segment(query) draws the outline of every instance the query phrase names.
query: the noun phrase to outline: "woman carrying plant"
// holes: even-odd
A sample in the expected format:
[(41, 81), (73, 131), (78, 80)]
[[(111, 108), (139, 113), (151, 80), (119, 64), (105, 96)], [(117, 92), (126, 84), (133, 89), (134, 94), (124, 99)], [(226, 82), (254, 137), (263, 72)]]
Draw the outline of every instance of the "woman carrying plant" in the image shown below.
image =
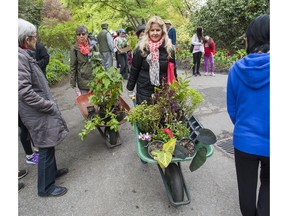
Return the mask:
[(88, 32), (86, 27), (84, 26), (79, 26), (76, 28), (77, 42), (71, 47), (70, 56), (70, 66), (71, 78), (70, 83), (73, 89), (74, 88), (76, 87), (76, 82), (81, 94), (83, 94), (88, 93), (89, 89), (90, 88), (86, 85), (93, 80), (92, 71), (93, 69), (91, 59), (93, 52), (91, 51), (98, 51), (98, 48), (95, 43), (92, 42), (88, 37)]
[[(128, 92), (132, 92), (137, 83), (136, 92), (136, 104), (140, 104), (145, 100), (149, 103), (155, 87), (159, 87), (162, 83), (163, 79), (167, 80), (168, 61), (175, 63), (175, 53), (171, 42), (168, 37), (165, 24), (161, 18), (157, 16), (152, 16), (146, 24), (144, 36), (139, 42), (133, 54), (132, 66), (129, 78), (127, 85)], [(174, 73), (177, 78), (176, 68), (175, 66)]]

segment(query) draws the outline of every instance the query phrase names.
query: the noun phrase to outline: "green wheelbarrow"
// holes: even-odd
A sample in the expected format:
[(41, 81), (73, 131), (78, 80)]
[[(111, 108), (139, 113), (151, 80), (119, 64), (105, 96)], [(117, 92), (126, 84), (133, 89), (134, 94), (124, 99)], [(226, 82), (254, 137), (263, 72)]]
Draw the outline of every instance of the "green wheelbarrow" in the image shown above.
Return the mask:
[[(147, 143), (144, 143), (138, 140), (138, 136), (140, 132), (136, 124), (134, 124), (134, 128), (136, 136), (136, 143), (137, 153), (142, 163), (146, 164), (148, 163), (152, 164), (156, 164), (159, 170), (161, 177), (163, 181), (166, 192), (167, 192), (168, 198), (172, 206), (176, 207), (189, 204), (191, 201), (191, 196), (187, 187), (182, 171), (181, 166), (181, 162), (188, 161), (192, 161), (195, 156), (195, 153), (192, 157), (187, 157), (184, 159), (173, 157), (171, 163), (165, 168), (161, 168), (157, 162), (149, 155), (147, 147)], [(196, 151), (202, 147), (205, 147), (207, 151), (206, 158), (210, 157), (214, 153), (214, 149), (212, 145), (204, 145), (200, 142), (196, 142), (195, 147), (196, 147)], [(191, 130), (191, 139), (195, 135), (195, 131), (193, 126)], [(197, 128), (202, 128), (202, 126), (197, 120)]]

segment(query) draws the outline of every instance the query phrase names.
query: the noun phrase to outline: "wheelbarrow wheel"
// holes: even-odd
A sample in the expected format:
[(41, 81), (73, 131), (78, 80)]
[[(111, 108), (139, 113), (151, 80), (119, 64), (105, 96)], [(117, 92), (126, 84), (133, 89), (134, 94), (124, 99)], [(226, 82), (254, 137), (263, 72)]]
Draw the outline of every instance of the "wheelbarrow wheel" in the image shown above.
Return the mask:
[(171, 163), (165, 170), (165, 175), (167, 179), (168, 187), (170, 188), (172, 195), (172, 197), (175, 202), (179, 202), (183, 201), (184, 197), (184, 185), (182, 177), (180, 168), (175, 163)]
[(105, 135), (108, 140), (108, 142), (112, 145), (116, 145), (117, 143), (118, 136), (118, 132), (116, 132), (113, 130), (112, 130), (108, 127), (106, 127), (105, 130)]

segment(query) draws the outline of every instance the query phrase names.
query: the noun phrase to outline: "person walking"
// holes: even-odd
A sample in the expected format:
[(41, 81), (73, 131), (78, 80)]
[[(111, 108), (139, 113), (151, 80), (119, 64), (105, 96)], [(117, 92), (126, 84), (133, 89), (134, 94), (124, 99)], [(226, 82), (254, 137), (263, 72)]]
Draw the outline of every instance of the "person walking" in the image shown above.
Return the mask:
[(49, 63), (50, 59), (50, 57), (47, 50), (43, 44), (38, 41), (37, 41), (36, 45), (36, 49), (35, 58), (38, 64), (45, 76), (46, 78), (46, 68)]
[(171, 40), (172, 43), (174, 47), (175, 50), (176, 46), (176, 30), (173, 26), (172, 28), (172, 24), (170, 20), (166, 20), (168, 21), (165, 21), (166, 29), (167, 27), (168, 36)]
[(118, 32), (119, 32), (119, 36), (116, 43), (115, 42), (115, 46), (117, 50), (118, 61), (120, 65), (120, 73), (124, 79), (128, 79), (128, 58), (126, 49), (128, 48), (128, 44), (127, 40), (126, 31), (123, 29), (119, 29)]
[(102, 23), (101, 26), (102, 29), (97, 36), (98, 41), (99, 45), (100, 57), (102, 60), (102, 64), (105, 70), (108, 71), (109, 68), (113, 66), (113, 58), (114, 46), (113, 39), (110, 33), (107, 29), (108, 29), (108, 24), (106, 23)]
[(82, 95), (89, 92), (89, 88), (87, 84), (93, 80), (93, 74), (92, 76), (93, 66), (91, 60), (91, 59), (93, 55), (93, 51), (98, 51), (98, 49), (96, 41), (88, 38), (88, 31), (86, 27), (82, 25), (76, 27), (77, 42), (73, 45), (71, 46), (70, 53), (70, 84), (72, 88), (76, 88), (76, 83)]
[(29, 50), (35, 50), (37, 38), (36, 32), (36, 27), (28, 21), (19, 18), (18, 21), (18, 110), (20, 118), (27, 129), (35, 146), (39, 148), (38, 175), (38, 179), (37, 186), (38, 196), (45, 197), (55, 197), (64, 195), (69, 190), (65, 187), (55, 185), (55, 179), (68, 173), (68, 168), (58, 169), (57, 167), (55, 155), (55, 147), (63, 141), (68, 134), (69, 131), (65, 121), (62, 116), (55, 101), (54, 100), (46, 79), (43, 73), (35, 60), (28, 53)]
[[(155, 91), (155, 87), (159, 87), (162, 83), (163, 79), (167, 81), (167, 77), (168, 61), (175, 63), (175, 52), (173, 48), (173, 45), (168, 37), (165, 25), (162, 19), (158, 16), (154, 16), (149, 19), (146, 25), (145, 32), (143, 37), (138, 43), (133, 55), (132, 65), (129, 78), (126, 86), (129, 95), (133, 95), (133, 91), (137, 83), (136, 100), (136, 104), (141, 104), (145, 100), (149, 103), (152, 95)], [(174, 68), (175, 77), (177, 77), (176, 66)]]
[[(248, 26), (246, 32), (246, 50), (248, 55), (238, 61), (229, 69), (227, 85), (227, 111), (234, 125), (233, 140), (238, 188), (240, 207), (241, 212), (243, 216), (269, 216), (270, 208), (270, 16), (266, 13), (255, 18)], [(260, 184), (259, 191), (257, 186), (259, 170), (260, 169)]]
[(216, 52), (215, 47), (215, 43), (213, 39), (209, 36), (207, 34), (204, 38), (204, 71), (205, 71), (204, 75), (207, 76), (208, 74), (208, 61), (210, 64), (210, 68), (209, 73), (211, 76), (215, 76), (214, 69), (214, 56)]
[(192, 37), (191, 43), (194, 47), (192, 52), (193, 56), (193, 65), (192, 69), (193, 71), (193, 75), (196, 76), (198, 75), (201, 76), (200, 71), (200, 66), (201, 58), (204, 53), (203, 33), (203, 29), (200, 25), (198, 28), (197, 26), (196, 35), (195, 33)]

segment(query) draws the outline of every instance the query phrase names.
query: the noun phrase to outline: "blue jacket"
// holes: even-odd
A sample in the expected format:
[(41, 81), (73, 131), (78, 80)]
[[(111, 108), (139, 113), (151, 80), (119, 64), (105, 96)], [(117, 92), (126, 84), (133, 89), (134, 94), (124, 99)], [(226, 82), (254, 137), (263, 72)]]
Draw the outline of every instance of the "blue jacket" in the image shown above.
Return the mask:
[(175, 28), (171, 27), (170, 28), (168, 32), (168, 36), (171, 40), (173, 45), (176, 45), (176, 32)]
[(263, 53), (261, 54), (258, 53), (254, 54), (250, 54), (237, 62), (230, 68), (228, 76), (227, 93), (227, 110), (234, 125), (233, 144), (236, 149), (246, 153), (269, 157), (270, 155), (270, 53)]

